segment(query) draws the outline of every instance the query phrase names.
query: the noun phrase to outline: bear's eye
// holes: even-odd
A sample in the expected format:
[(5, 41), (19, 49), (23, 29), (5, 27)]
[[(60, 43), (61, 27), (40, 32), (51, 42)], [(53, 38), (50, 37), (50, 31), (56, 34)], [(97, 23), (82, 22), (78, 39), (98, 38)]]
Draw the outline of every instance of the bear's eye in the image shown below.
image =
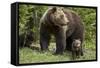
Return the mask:
[(63, 18), (64, 16), (65, 15), (60, 15), (60, 18)]

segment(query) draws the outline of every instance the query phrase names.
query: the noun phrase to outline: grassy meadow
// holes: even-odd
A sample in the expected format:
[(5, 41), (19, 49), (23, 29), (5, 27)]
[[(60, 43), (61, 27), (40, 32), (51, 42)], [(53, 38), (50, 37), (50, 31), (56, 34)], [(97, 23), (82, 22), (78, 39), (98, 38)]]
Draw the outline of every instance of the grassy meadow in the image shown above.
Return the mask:
[(88, 42), (84, 44), (84, 56), (81, 56), (80, 58), (73, 60), (72, 59), (72, 55), (70, 51), (63, 52), (65, 53), (62, 55), (53, 55), (53, 54), (55, 51), (55, 43), (51, 43), (49, 47), (49, 51), (45, 52), (41, 52), (40, 49), (40, 48), (39, 44), (34, 45), (30, 48), (27, 48), (27, 47), (19, 49), (19, 58), (20, 56), (19, 61), (20, 64), (29, 63), (38, 63), (49, 62), (53, 62), (68, 61), (73, 61), (88, 60), (95, 60), (96, 58), (96, 48), (95, 44), (91, 43), (92, 42)]

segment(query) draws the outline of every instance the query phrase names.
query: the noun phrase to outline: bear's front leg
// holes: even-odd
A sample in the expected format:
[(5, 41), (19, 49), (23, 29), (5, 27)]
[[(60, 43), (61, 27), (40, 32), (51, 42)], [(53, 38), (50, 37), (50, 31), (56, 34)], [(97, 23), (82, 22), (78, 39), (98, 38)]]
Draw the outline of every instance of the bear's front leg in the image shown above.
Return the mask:
[(57, 32), (56, 37), (56, 50), (55, 54), (63, 54), (66, 44), (66, 35), (64, 31), (65, 30), (61, 30)]
[(50, 35), (47, 30), (46, 28), (41, 27), (40, 32), (40, 46), (42, 51), (47, 50), (48, 50), (49, 41), (50, 39)]

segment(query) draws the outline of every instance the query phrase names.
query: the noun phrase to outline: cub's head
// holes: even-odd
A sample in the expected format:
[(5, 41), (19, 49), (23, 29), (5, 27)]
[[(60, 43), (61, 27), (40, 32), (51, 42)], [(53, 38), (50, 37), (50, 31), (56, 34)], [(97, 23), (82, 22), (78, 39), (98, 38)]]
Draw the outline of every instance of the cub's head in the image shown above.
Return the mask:
[(78, 39), (77, 39), (73, 41), (72, 46), (75, 51), (79, 51), (79, 50), (81, 47), (81, 41)]
[(60, 26), (67, 25), (67, 24), (69, 21), (64, 12), (63, 13), (63, 8), (61, 7), (52, 7), (50, 11), (50, 16), (49, 14), (50, 18), (49, 16), (50, 20), (50, 22), (51, 20), (53, 24), (57, 26)]

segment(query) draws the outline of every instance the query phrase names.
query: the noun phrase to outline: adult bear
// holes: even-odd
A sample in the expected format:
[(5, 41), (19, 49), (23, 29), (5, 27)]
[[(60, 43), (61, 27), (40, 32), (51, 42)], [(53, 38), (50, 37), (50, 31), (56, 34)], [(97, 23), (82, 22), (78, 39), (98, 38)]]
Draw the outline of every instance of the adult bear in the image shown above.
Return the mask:
[(40, 21), (41, 24), (40, 29), (40, 42), (41, 50), (47, 50), (48, 48), (49, 43), (51, 36), (52, 33), (55, 37), (56, 39), (56, 50), (55, 54), (62, 54), (65, 49), (71, 50), (72, 43), (74, 39), (80, 39), (81, 41), (82, 42), (83, 42), (84, 32), (84, 27), (79, 16), (74, 12), (72, 11), (66, 10), (61, 7), (54, 7), (50, 8), (45, 12)]

